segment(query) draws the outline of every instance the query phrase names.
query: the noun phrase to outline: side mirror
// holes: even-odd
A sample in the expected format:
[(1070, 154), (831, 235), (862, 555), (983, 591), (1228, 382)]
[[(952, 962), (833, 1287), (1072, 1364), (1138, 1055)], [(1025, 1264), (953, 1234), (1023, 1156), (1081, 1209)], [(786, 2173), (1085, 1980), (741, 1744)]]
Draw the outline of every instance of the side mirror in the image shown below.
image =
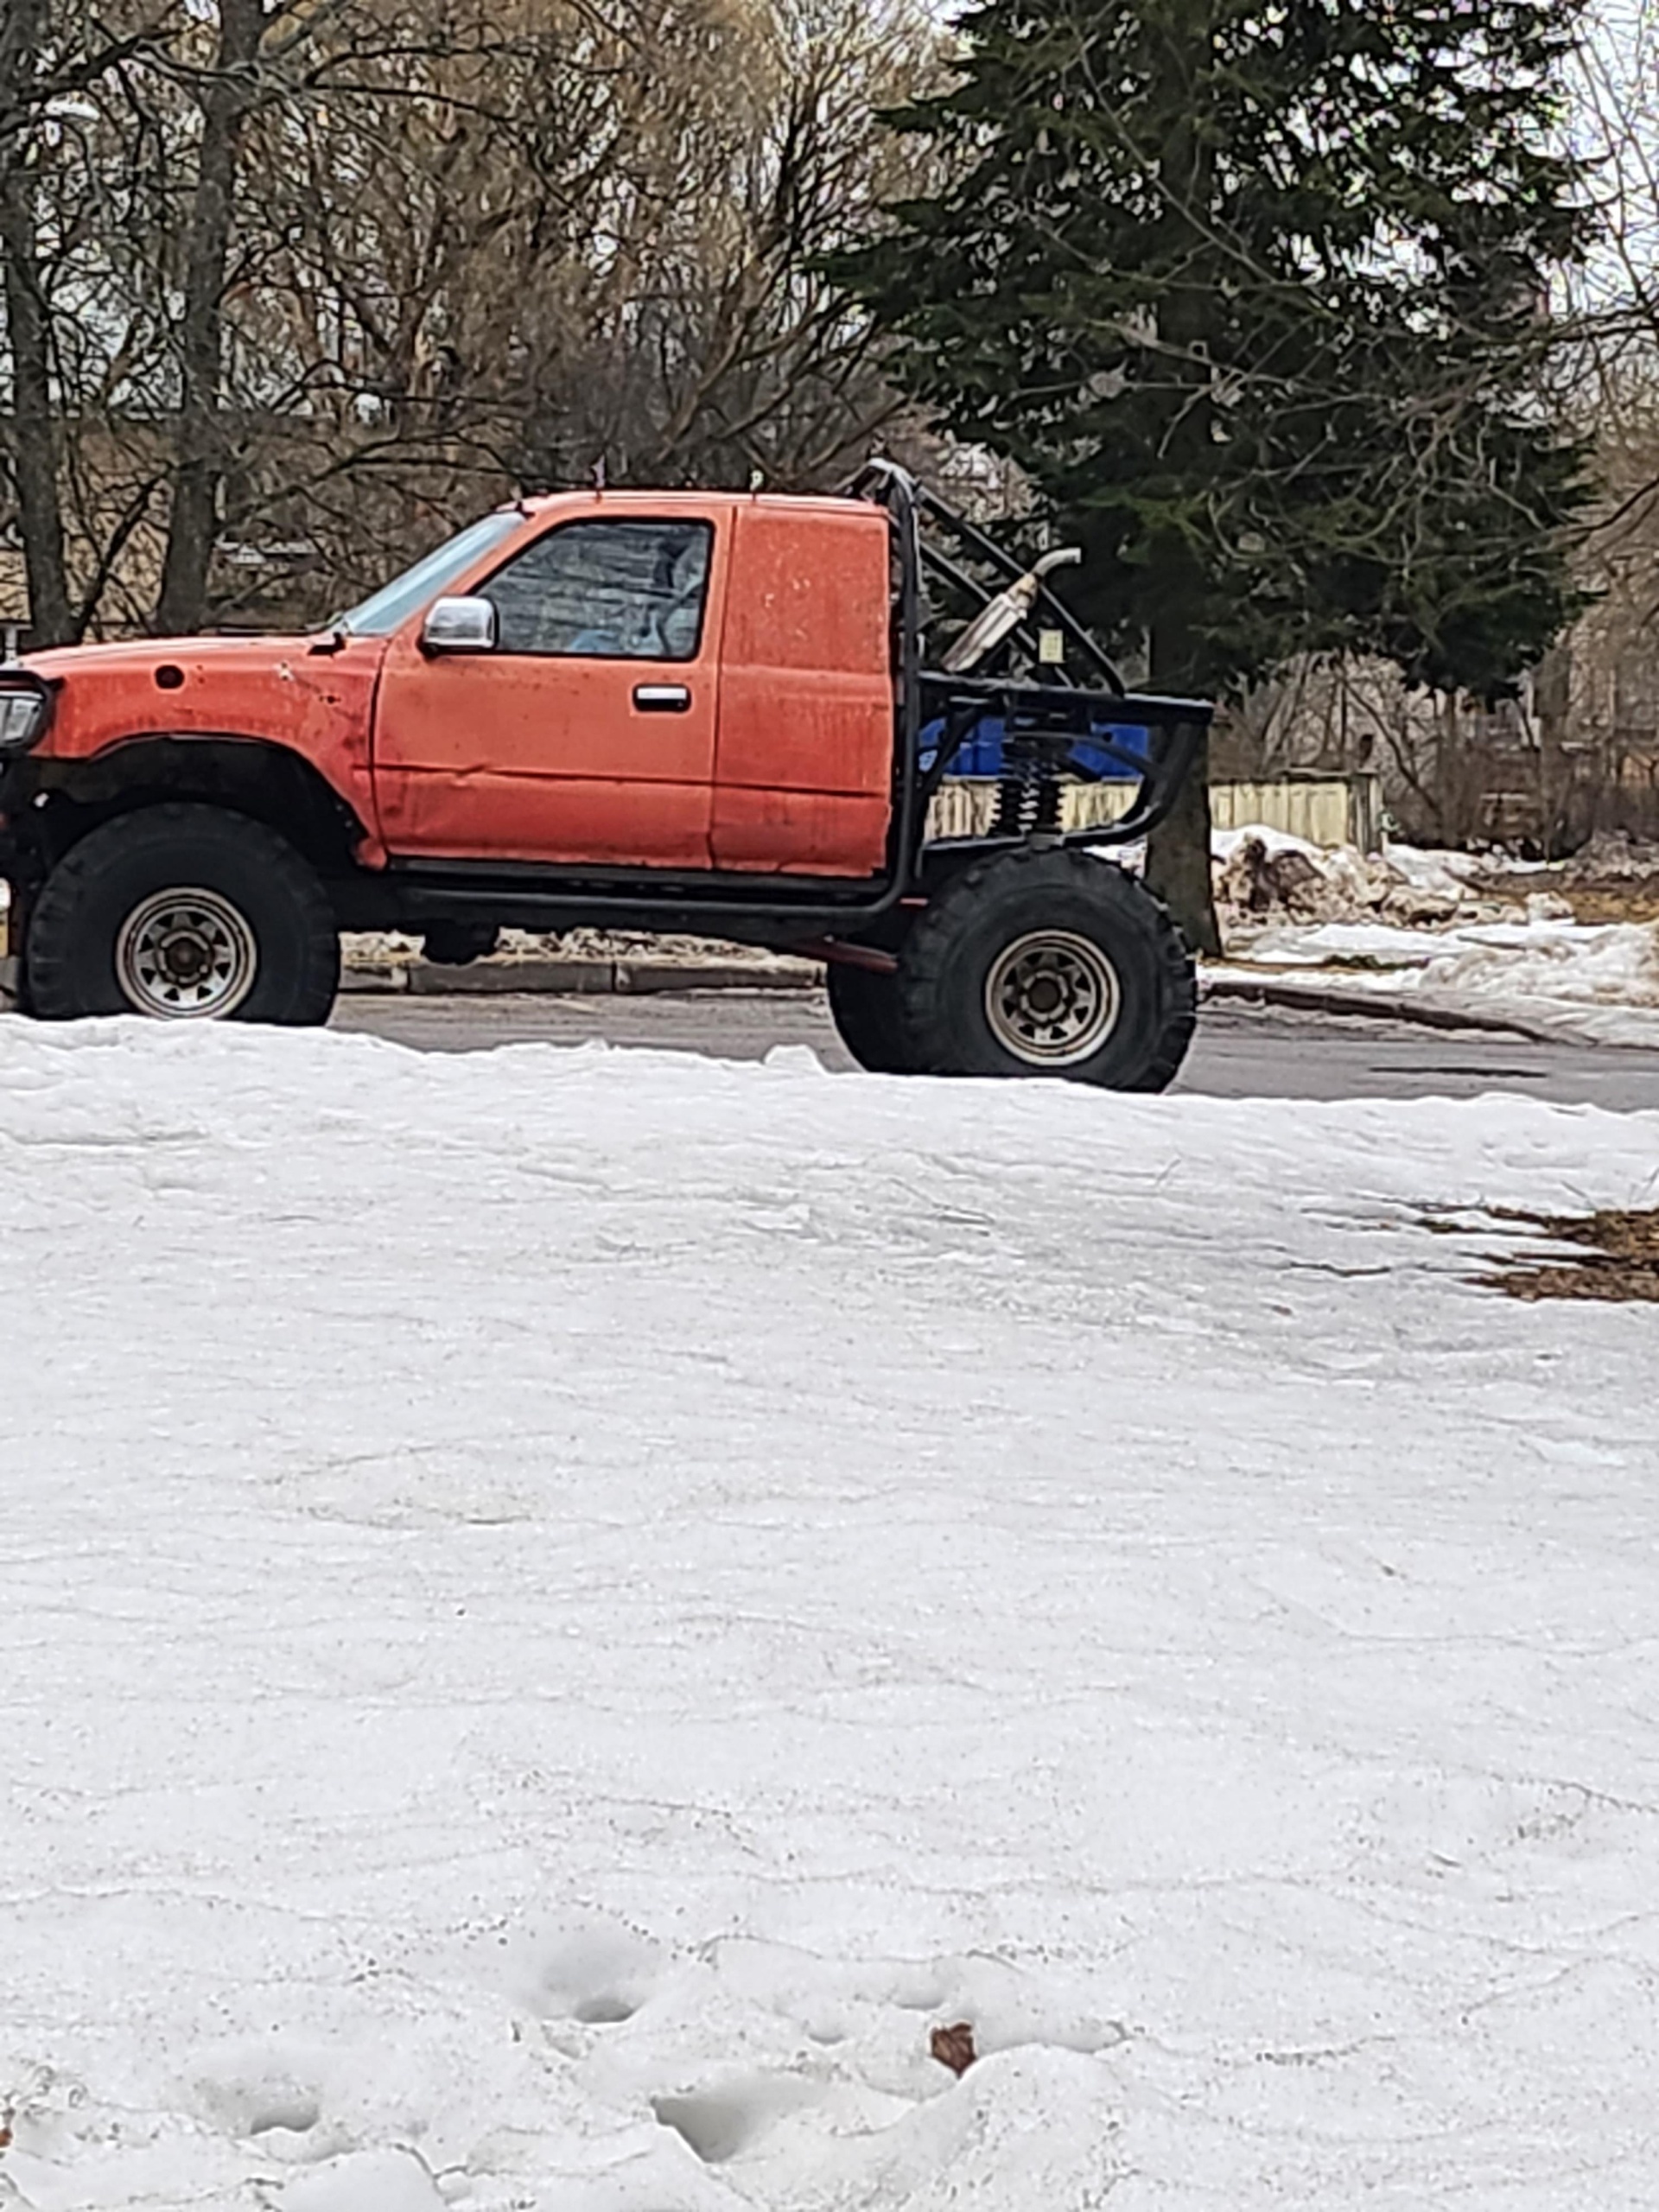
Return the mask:
[(493, 602), (481, 597), (448, 596), (436, 599), (428, 612), (422, 629), (421, 649), (427, 653), (483, 653), (493, 651), (497, 642), (497, 611)]

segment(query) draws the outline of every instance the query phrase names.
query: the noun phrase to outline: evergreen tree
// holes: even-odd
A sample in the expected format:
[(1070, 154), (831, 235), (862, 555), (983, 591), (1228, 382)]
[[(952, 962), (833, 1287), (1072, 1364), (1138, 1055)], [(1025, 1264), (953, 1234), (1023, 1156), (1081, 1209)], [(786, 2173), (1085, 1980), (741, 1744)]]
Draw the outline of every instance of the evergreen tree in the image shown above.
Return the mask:
[[(985, 0), (962, 24), (968, 48), (954, 87), (889, 119), (931, 140), (945, 181), (935, 197), (896, 205), (887, 232), (839, 263), (839, 274), (893, 339), (893, 372), (954, 433), (1016, 459), (1065, 530), (1087, 544), (1084, 612), (1119, 640), (1147, 640), (1153, 684), (1175, 693), (1224, 691), (1310, 649), (1382, 653), (1415, 682), (1497, 695), (1545, 647), (1572, 609), (1561, 530), (1586, 499), (1583, 455), (1538, 399), (1550, 271), (1580, 257), (1591, 234), (1580, 168), (1558, 142), (1559, 85), (1583, 0)], [(1199, 778), (1152, 853), (1152, 874), (1191, 935), (1213, 946), (1206, 797)]]

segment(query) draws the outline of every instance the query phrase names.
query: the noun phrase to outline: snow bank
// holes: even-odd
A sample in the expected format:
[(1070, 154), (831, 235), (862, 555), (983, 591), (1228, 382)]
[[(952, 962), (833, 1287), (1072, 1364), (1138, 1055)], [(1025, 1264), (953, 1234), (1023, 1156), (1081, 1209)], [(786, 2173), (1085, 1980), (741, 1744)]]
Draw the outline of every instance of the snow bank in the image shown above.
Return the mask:
[(1515, 1021), (1524, 1029), (1586, 1041), (1659, 1046), (1659, 923), (1580, 925), (1560, 896), (1527, 885), (1545, 872), (1540, 864), (1503, 863), (1516, 896), (1495, 896), (1491, 857), (1390, 846), (1383, 855), (1363, 855), (1350, 849), (1323, 849), (1273, 831), (1255, 829), (1216, 835), (1217, 906), (1228, 943), (1223, 975), (1248, 976), (1268, 969), (1437, 1009)]
[[(1365, 854), (1351, 847), (1322, 848), (1262, 824), (1211, 834), (1217, 903), (1230, 950), (1243, 950), (1261, 930), (1291, 921), (1353, 922), (1373, 919), (1397, 925), (1422, 927), (1506, 917), (1532, 876), (1534, 897), (1541, 867), (1497, 856), (1426, 850), (1391, 842), (1382, 854)], [(1571, 910), (1556, 901), (1562, 916)]]
[[(587, 1048), (418, 1058), (360, 1038), (8, 1026), (0, 1033), (0, 1209), (9, 1261), (0, 1664), (5, 1725), (0, 2197), (40, 2211), (189, 2203), (296, 2212), (1277, 2212), (1457, 2203), (1467, 2212), (1646, 2212), (1657, 2199), (1658, 1552), (1649, 1309), (1518, 1307), (1467, 1283), (1493, 1232), (1427, 1233), (1424, 1208), (1650, 1201), (1659, 1122), (1508, 1101), (1319, 1107), (827, 1077), (800, 1052), (753, 1070)], [(929, 2029), (965, 2019), (982, 2056), (959, 2082), (928, 2056)]]
[(1423, 965), (1420, 988), (1522, 1013), (1559, 1031), (1614, 1041), (1659, 1045), (1659, 924), (1623, 924), (1595, 927), (1543, 922), (1522, 928), (1468, 932), (1472, 941), (1448, 949)]
[(1639, 1046), (1659, 1046), (1659, 924), (1580, 925), (1541, 916), (1526, 921), (1414, 931), (1376, 924), (1330, 924), (1265, 931), (1252, 946), (1249, 969), (1233, 963), (1224, 973), (1259, 972), (1265, 968), (1401, 1000), (1510, 1020), (1545, 1035)]

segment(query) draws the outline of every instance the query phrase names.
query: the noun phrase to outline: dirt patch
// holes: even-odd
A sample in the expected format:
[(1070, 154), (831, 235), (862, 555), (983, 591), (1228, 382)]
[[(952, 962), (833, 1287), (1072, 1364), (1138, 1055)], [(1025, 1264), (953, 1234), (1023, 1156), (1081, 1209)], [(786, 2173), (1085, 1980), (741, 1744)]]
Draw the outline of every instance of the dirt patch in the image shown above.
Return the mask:
[(1586, 887), (1565, 885), (1560, 894), (1571, 908), (1574, 920), (1588, 925), (1652, 922), (1659, 919), (1659, 875), (1629, 883)]
[(1567, 1255), (1516, 1254), (1497, 1271), (1477, 1278), (1481, 1285), (1529, 1302), (1548, 1299), (1659, 1303), (1659, 1209), (1600, 1211), (1587, 1216), (1563, 1217), (1540, 1215), (1513, 1209), (1493, 1209), (1492, 1218), (1533, 1230), (1554, 1243), (1576, 1248)]
[(1589, 925), (1659, 920), (1659, 847), (1616, 833), (1598, 835), (1558, 869), (1551, 871), (1557, 889), (1573, 908), (1575, 919)]

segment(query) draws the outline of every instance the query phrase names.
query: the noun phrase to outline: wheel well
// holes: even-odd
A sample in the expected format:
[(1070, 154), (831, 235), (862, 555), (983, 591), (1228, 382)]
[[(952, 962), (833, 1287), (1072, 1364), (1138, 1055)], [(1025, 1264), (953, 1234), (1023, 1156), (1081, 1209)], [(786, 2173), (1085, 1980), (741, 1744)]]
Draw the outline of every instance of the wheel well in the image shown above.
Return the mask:
[(48, 868), (92, 829), (118, 816), (161, 803), (194, 800), (260, 820), (283, 837), (326, 878), (349, 872), (365, 828), (351, 807), (309, 761), (283, 746), (258, 739), (138, 739), (114, 746), (86, 760), (41, 761), (38, 799), (26, 818)]

